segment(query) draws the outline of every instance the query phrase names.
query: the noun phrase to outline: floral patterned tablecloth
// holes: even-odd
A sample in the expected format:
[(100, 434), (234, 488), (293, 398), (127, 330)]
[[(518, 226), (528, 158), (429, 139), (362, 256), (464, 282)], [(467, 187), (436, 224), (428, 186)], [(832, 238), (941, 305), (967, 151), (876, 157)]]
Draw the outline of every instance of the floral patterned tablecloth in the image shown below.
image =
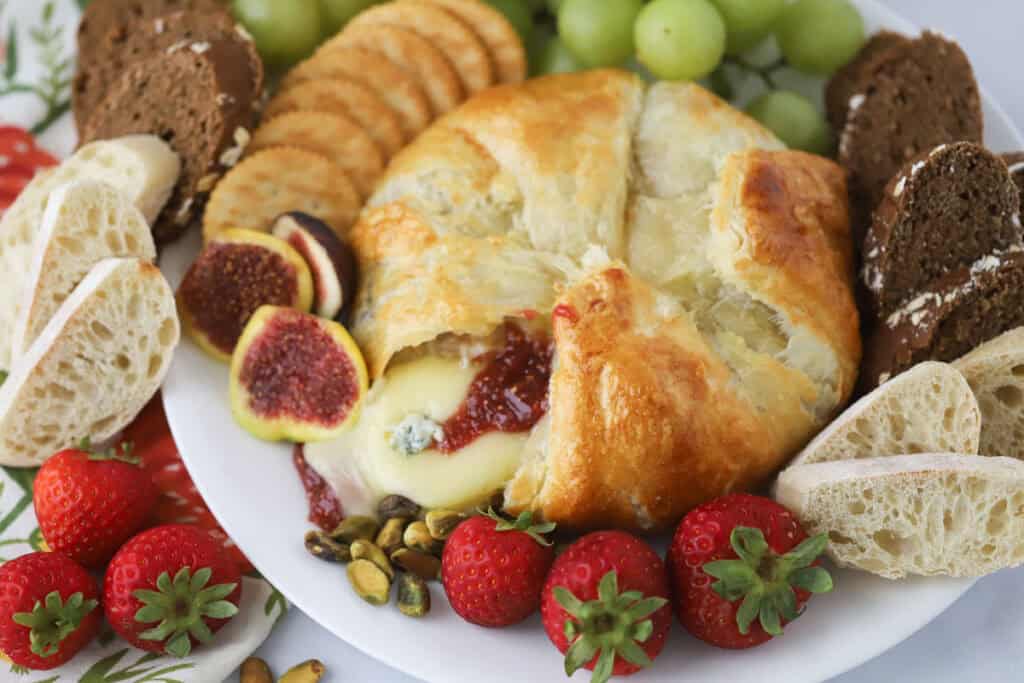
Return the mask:
[[(88, 0), (0, 0), (0, 210), (5, 209), (37, 168), (69, 155), (77, 143), (69, 113), (70, 82), (74, 69), (75, 30), (81, 6)], [(265, 581), (253, 574), (245, 578), (239, 614), (219, 633), (213, 645), (197, 649), (184, 660), (138, 651), (106, 629), (99, 639), (64, 667), (48, 672), (31, 672), (0, 662), (0, 681), (35, 683), (204, 683), (224, 681), (266, 638), (288, 605), (282, 596)], [(252, 569), (212, 518), (190, 480), (175, 447), (158, 396), (127, 432), (163, 494), (157, 513), (160, 520), (194, 523), (221, 537), (248, 569)], [(44, 548), (32, 506), (33, 470), (0, 467), (0, 562)]]

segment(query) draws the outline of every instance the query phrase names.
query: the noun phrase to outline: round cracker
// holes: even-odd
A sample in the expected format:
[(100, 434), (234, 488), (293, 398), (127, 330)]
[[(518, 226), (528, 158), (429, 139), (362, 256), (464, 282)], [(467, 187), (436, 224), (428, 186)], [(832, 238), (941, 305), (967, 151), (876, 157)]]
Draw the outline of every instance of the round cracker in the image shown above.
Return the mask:
[(302, 211), (318, 218), (326, 223), (340, 235), (345, 235), (361, 210), (361, 201), (354, 185), (343, 170), (321, 155), (294, 147), (274, 147), (263, 150), (244, 159), (223, 177), (211, 194), (205, 210), (203, 229), (206, 240), (227, 229), (238, 228), (270, 232), (277, 217), (288, 211)]
[(373, 90), (356, 80), (344, 77), (338, 77), (298, 82), (283, 89), (269, 102), (263, 120), (291, 111), (322, 111), (347, 115), (367, 131), (385, 154), (389, 158), (401, 150), (405, 142), (398, 116)]
[(286, 87), (297, 82), (340, 77), (357, 80), (371, 89), (398, 114), (406, 141), (410, 141), (431, 123), (433, 114), (429, 101), (414, 76), (399, 67), (379, 53), (357, 47), (338, 47), (330, 51), (319, 52), (290, 71), (282, 83)]
[(401, 0), (405, 2), (421, 2), (441, 7), (462, 21), (472, 29), (485, 45), (490, 53), (496, 68), (498, 81), (502, 83), (521, 83), (526, 79), (528, 69), (527, 54), (521, 38), (514, 27), (500, 11), (488, 4), (479, 0)]
[(435, 112), (442, 115), (458, 106), (465, 98), (465, 93), (458, 73), (443, 52), (417, 33), (397, 26), (380, 24), (363, 26), (351, 32), (343, 32), (326, 43), (321, 49), (327, 51), (342, 47), (352, 47), (363, 48), (380, 53), (397, 65), (416, 77), (430, 101)]
[(381, 24), (398, 26), (414, 32), (428, 40), (445, 54), (457, 71), (467, 92), (473, 94), (493, 85), (495, 81), (494, 67), (490, 56), (484, 44), (466, 24), (445, 10), (429, 4), (394, 2), (374, 6), (356, 16), (345, 28), (343, 32), (354, 32), (362, 26)]
[(349, 175), (363, 199), (368, 198), (372, 193), (377, 180), (383, 172), (385, 161), (384, 155), (372, 138), (359, 124), (344, 114), (313, 111), (295, 111), (282, 114), (266, 121), (255, 132), (246, 151), (257, 152), (268, 147), (291, 146), (320, 154), (335, 163)]

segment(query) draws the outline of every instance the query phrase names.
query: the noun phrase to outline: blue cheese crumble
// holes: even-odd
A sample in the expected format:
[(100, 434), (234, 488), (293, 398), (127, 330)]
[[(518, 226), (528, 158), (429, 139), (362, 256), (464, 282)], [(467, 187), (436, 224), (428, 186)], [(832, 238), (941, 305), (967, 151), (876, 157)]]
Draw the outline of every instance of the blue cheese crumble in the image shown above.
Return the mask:
[(444, 437), (443, 429), (437, 422), (426, 416), (414, 413), (408, 415), (392, 428), (389, 439), (390, 446), (395, 450), (407, 456), (411, 456), (419, 453), (442, 441)]

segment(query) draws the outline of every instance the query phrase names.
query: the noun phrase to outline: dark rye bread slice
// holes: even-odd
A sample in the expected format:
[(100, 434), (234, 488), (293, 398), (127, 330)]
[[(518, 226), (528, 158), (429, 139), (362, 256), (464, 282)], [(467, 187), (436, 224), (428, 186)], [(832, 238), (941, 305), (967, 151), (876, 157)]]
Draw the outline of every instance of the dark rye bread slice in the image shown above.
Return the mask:
[(1016, 152), (1018, 153), (1005, 154), (1001, 157), (1007, 165), (1011, 176), (1018, 187), (1021, 195), (1021, 199), (1022, 209), (1024, 209), (1024, 152)]
[(134, 63), (110, 88), (108, 94), (96, 108), (84, 129), (82, 143), (140, 133), (154, 134), (168, 142), (182, 159), (182, 173), (169, 201), (153, 225), (154, 238), (161, 244), (177, 238), (188, 228), (206, 196), (224, 171), (237, 163), (250, 139), (255, 115), (248, 99), (250, 85), (246, 73), (232, 61), (235, 52), (221, 43), (211, 43), (208, 49), (198, 52), (187, 48), (169, 49)]
[(189, 49), (200, 52), (212, 43), (218, 43), (224, 55), (248, 80), (251, 86), (243, 101), (254, 107), (259, 101), (263, 87), (264, 75), (263, 63), (250, 36), (242, 30), (226, 10), (216, 9), (210, 12), (190, 11), (177, 11), (132, 22), (124, 36), (110, 44), (102, 59), (87, 66), (80, 65), (73, 82), (72, 97), (75, 119), (80, 132), (94, 109), (104, 97), (110, 85), (132, 64), (141, 59), (173, 49)]
[(925, 33), (922, 37), (889, 47), (877, 59), (873, 59), (863, 75), (864, 90), (855, 94), (857, 106), (850, 109), (840, 134), (839, 161), (847, 172), (852, 209), (855, 244), (860, 245), (870, 221), (871, 214), (881, 201), (886, 185), (905, 163), (916, 156), (941, 144), (962, 141), (981, 143), (983, 139), (983, 118), (979, 91), (972, 68), (965, 54), (956, 44), (936, 34)]
[(176, 11), (190, 11), (211, 12), (227, 9), (227, 0), (91, 0), (84, 9), (77, 31), (77, 61), (80, 68), (89, 67), (105, 58), (108, 50), (125, 40), (139, 21), (152, 19)]
[(888, 185), (864, 242), (863, 263), (863, 281), (870, 295), (873, 313), (886, 317), (941, 276), (972, 264), (989, 255), (1024, 249), (1024, 236), (1019, 219), (1019, 195), (1003, 161), (978, 144), (963, 142), (936, 147), (905, 164)]
[(852, 99), (856, 104), (858, 94), (866, 91), (873, 64), (892, 47), (903, 46), (910, 42), (910, 38), (898, 33), (882, 31), (873, 35), (850, 63), (838, 70), (827, 83), (825, 93), (825, 102), (827, 118), (835, 131), (843, 130)]
[(923, 361), (930, 360), (949, 362), (956, 360), (980, 345), (1007, 331), (1024, 325), (1024, 254), (1018, 252), (999, 257), (989, 257), (968, 268), (961, 269), (942, 278), (926, 291), (907, 303), (877, 327), (867, 342), (861, 376), (861, 390), (867, 391)]

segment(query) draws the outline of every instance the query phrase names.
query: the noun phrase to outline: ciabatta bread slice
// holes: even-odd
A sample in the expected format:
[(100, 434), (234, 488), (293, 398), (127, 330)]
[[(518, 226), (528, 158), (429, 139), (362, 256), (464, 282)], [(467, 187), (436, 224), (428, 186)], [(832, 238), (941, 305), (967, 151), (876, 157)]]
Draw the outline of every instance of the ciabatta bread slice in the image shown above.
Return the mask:
[(81, 180), (61, 186), (50, 195), (35, 242), (21, 311), (15, 324), (12, 343), (12, 358), (15, 363), (35, 340), (60, 306), (96, 264), (106, 258), (135, 257), (151, 262), (156, 259), (156, 250), (149, 226), (141, 212), (111, 184), (93, 180)]
[(145, 135), (135, 135), (85, 145), (59, 166), (37, 175), (0, 219), (0, 301), (0, 369), (10, 368), (11, 332), (20, 309), (31, 256), (31, 251), (49, 195), (59, 186), (71, 181), (88, 178), (107, 182), (122, 191), (129, 200), (137, 206), (150, 224), (167, 200), (180, 172), (180, 162), (169, 146), (158, 137)]
[(775, 498), (795, 513), (810, 533), (827, 533), (830, 540), (828, 553), (840, 566), (856, 568), (893, 579), (914, 575), (980, 576), (1024, 562), (1024, 461), (1000, 457), (985, 458), (951, 454), (921, 454), (812, 464), (789, 468), (779, 476)]
[(1024, 326), (1005, 333), (981, 346), (954, 362), (954, 366), (965, 376), (979, 403), (982, 416), (980, 451), (984, 455), (1013, 457), (1024, 460)]
[(884, 384), (852, 405), (806, 446), (790, 465), (794, 466), (819, 462), (930, 452), (978, 453), (982, 422), (978, 403), (963, 375), (950, 365), (937, 362), (924, 362)]
[(106, 259), (95, 266), (62, 305), (24, 357), (12, 369), (10, 376), (0, 389), (0, 464), (11, 466), (36, 466), (58, 451), (90, 436), (95, 443), (107, 440), (127, 425), (156, 392), (166, 373), (180, 334), (173, 293), (160, 271), (152, 264), (139, 259)]

